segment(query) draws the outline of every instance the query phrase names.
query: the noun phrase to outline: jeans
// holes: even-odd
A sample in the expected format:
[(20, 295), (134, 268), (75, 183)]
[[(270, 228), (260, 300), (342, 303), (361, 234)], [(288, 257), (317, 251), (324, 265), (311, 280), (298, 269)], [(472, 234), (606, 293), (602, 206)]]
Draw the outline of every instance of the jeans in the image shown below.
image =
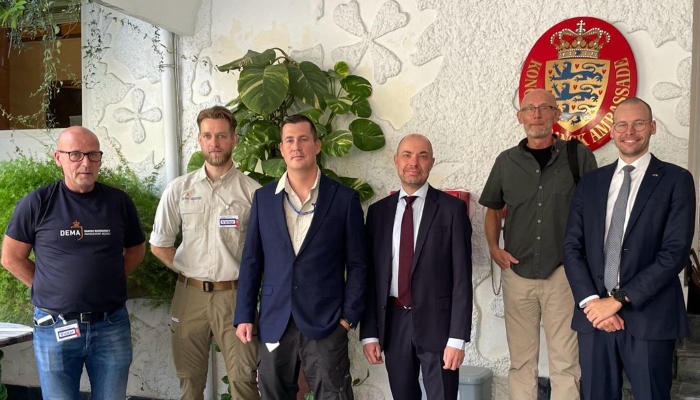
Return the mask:
[(74, 339), (58, 342), (54, 329), (64, 324), (57, 315), (48, 313), (35, 307), (34, 314), (35, 321), (47, 315), (54, 315), (55, 325), (34, 326), (34, 350), (40, 383), (44, 399), (57, 400), (74, 400), (79, 398), (80, 377), (85, 366), (91, 384), (91, 400), (124, 400), (126, 396), (127, 384), (132, 355), (131, 332), (128, 312), (125, 306), (111, 313), (102, 321), (91, 323), (79, 323), (80, 337)]

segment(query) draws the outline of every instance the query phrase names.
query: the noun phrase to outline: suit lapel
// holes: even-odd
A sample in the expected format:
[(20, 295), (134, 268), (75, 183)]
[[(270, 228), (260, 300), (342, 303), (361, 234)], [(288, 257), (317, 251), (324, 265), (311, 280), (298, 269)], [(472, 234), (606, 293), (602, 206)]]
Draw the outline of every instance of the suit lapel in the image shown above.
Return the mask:
[(609, 188), (617, 165), (617, 160), (611, 164), (602, 167), (596, 183), (596, 190), (594, 195), (595, 207), (596, 211), (595, 216), (595, 231), (600, 233), (595, 237), (600, 240), (600, 248), (603, 248), (605, 240), (605, 229)]
[[(399, 191), (389, 196), (385, 202), (382, 212), (379, 229), (381, 229), (381, 233), (380, 237), (382, 241), (380, 245), (383, 250), (382, 254), (381, 265), (388, 266), (389, 270), (391, 271), (393, 243), (393, 233), (394, 225), (399, 199)], [(391, 279), (391, 272), (389, 272), (389, 276)]]
[(641, 214), (647, 201), (654, 190), (663, 177), (664, 173), (662, 162), (652, 155), (649, 165), (646, 171), (634, 202), (624, 235), (623, 242), (626, 238)]
[(273, 219), (276, 223), (279, 234), (280, 237), (285, 238), (285, 243), (287, 248), (293, 249), (286, 222), (286, 217), (284, 209), (285, 195), (286, 192), (283, 190), (276, 194), (275, 194), (272, 200), (273, 204), (273, 207), (271, 207), (273, 215)]
[(414, 252), (413, 267), (414, 271), (424, 245), (429, 230), (438, 208), (438, 196), (436, 190), (430, 186), (429, 186), (425, 201), (417, 238)]
[(298, 254), (302, 253), (319, 229), (324, 220), (326, 215), (330, 209), (335, 194), (339, 183), (321, 174), (319, 185), (317, 202), (315, 208), (312, 221), (302, 244), (299, 250)]

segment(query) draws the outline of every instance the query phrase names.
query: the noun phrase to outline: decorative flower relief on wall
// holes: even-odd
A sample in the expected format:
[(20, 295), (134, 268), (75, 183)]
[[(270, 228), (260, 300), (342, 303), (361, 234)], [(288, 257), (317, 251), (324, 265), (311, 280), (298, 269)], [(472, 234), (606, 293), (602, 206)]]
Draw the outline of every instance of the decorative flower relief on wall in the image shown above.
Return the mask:
[(132, 93), (132, 106), (133, 110), (126, 108), (119, 108), (115, 110), (113, 116), (117, 122), (122, 123), (133, 122), (132, 127), (132, 137), (135, 143), (139, 143), (144, 142), (146, 135), (142, 121), (157, 122), (161, 120), (162, 116), (161, 110), (156, 107), (144, 110), (145, 94), (143, 90), (139, 89), (135, 89)]
[(316, 0), (315, 10), (316, 20), (320, 20), (324, 15), (324, 6), (325, 0)]
[(95, 126), (99, 126), (104, 117), (106, 106), (117, 103), (123, 100), (134, 85), (130, 84), (124, 82), (115, 75), (111, 73), (107, 73), (107, 64), (99, 62), (95, 64), (95, 72), (93, 77), (95, 83), (90, 87), (89, 94), (92, 100), (91, 115), (92, 120)]
[(661, 82), (656, 84), (653, 89), (653, 96), (660, 100), (668, 100), (681, 97), (676, 109), (676, 120), (683, 126), (689, 126), (690, 110), (690, 93), (691, 71), (691, 58), (689, 57), (680, 62), (677, 68), (677, 77), (680, 85), (669, 82)]
[(332, 55), (334, 61), (344, 60), (352, 69), (358, 65), (368, 50), (371, 54), (374, 66), (374, 79), (382, 85), (386, 80), (399, 74), (401, 70), (401, 62), (395, 54), (385, 47), (379, 44), (375, 40), (391, 32), (404, 27), (408, 24), (408, 14), (401, 12), (398, 2), (388, 1), (383, 4), (375, 17), (370, 31), (368, 32), (361, 17), (357, 1), (353, 0), (348, 3), (339, 5), (334, 10), (334, 21), (340, 28), (353, 35), (362, 39), (358, 42), (348, 46), (343, 46), (333, 50)]

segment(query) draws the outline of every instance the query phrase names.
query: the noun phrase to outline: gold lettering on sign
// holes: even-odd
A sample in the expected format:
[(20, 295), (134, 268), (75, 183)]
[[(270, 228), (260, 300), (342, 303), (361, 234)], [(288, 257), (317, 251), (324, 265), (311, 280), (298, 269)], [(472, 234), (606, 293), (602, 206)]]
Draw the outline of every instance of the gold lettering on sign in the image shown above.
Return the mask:
[(524, 93), (526, 94), (538, 87), (538, 82), (539, 72), (541, 68), (542, 63), (535, 60), (531, 60), (526, 72), (526, 77), (525, 88)]

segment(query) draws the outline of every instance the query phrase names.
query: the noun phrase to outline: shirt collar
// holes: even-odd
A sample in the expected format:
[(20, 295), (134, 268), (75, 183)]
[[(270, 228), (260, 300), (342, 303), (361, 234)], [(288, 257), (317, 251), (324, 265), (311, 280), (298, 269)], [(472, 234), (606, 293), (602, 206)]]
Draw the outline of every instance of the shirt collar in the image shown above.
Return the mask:
[[(289, 194), (292, 190), (292, 189), (288, 181), (287, 171), (286, 171), (282, 176), (278, 182), (275, 190), (275, 194), (279, 194), (283, 189)], [(318, 187), (320, 180), (321, 175), (321, 171), (319, 167), (317, 167), (317, 175), (314, 184), (310, 190), (310, 192), (314, 190)]]
[[(195, 171), (194, 177), (194, 181), (198, 182), (203, 180), (207, 180), (209, 179), (206, 173), (205, 166), (205, 165)], [(217, 180), (224, 180), (228, 178), (232, 177), (237, 173), (233, 170), (237, 170), (234, 164), (231, 169), (224, 174), (220, 176)]]
[[(412, 196), (418, 197), (424, 199), (426, 198), (428, 189), (429, 188), (429, 184), (427, 181), (423, 186), (411, 195)], [(399, 191), (399, 199), (400, 199), (406, 196), (409, 196), (402, 187)]]
[(646, 170), (651, 160), (651, 154), (648, 150), (645, 154), (630, 164), (628, 164), (618, 157), (617, 167), (616, 165), (615, 174), (620, 172), (624, 166), (629, 165), (634, 166), (636, 171), (642, 170)]

